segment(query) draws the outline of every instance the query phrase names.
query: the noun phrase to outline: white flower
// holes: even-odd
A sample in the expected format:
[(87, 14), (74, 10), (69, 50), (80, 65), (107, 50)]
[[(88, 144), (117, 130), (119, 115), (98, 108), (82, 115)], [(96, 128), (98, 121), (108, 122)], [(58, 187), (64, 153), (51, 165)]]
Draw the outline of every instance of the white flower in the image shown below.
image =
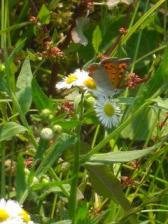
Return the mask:
[(1, 199), (0, 202), (0, 224), (33, 224), (33, 222), (31, 220), (30, 216), (19, 204), (19, 203), (13, 200), (10, 200), (6, 201), (5, 199)]
[(77, 77), (77, 79), (75, 85), (80, 87), (84, 87), (85, 86), (84, 82), (89, 78), (89, 73), (88, 72), (83, 70), (77, 69), (77, 71), (76, 69), (74, 73)]
[(24, 222), (23, 221), (20, 217), (11, 217), (13, 218), (9, 218), (6, 220), (1, 222), (0, 220), (0, 224), (27, 224)]
[(57, 83), (56, 86), (57, 89), (69, 89), (75, 86), (81, 86), (85, 85), (83, 84), (86, 78), (87, 80), (88, 76), (88, 72), (84, 71), (85, 70), (76, 69), (74, 73), (69, 74), (67, 77), (63, 78), (63, 80)]
[(0, 202), (0, 221), (2, 221), (6, 220), (11, 217), (15, 217), (18, 212), (20, 212), (21, 208), (19, 204), (16, 202), (12, 200), (9, 200), (7, 201), (3, 199), (1, 199)]
[(77, 76), (75, 74), (71, 74), (67, 76), (68, 77), (63, 78), (63, 80), (57, 83), (56, 86), (57, 89), (69, 89), (73, 87), (73, 85), (74, 87), (77, 79)]
[(121, 117), (121, 112), (120, 108), (115, 101), (106, 97), (102, 97), (96, 101), (95, 108), (96, 114), (102, 124), (107, 128), (109, 128), (116, 127), (120, 121)]

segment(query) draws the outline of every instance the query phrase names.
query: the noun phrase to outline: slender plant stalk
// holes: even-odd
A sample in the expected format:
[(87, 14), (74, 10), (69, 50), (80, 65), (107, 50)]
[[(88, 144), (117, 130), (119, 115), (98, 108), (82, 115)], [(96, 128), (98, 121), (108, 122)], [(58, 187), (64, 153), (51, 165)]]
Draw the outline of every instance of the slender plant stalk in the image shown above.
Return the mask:
[[(134, 55), (132, 64), (131, 69), (130, 73), (131, 72), (133, 72), (135, 67), (135, 62), (138, 55), (139, 50), (142, 37), (143, 30), (140, 30), (138, 37), (136, 46)], [(144, 13), (145, 12), (146, 12), (149, 5), (149, 0), (147, 0), (145, 7)]]
[[(69, 213), (72, 220), (72, 224), (76, 224), (76, 220), (77, 202), (77, 187), (78, 179), (80, 164), (80, 159), (79, 161), (80, 156), (81, 134), (81, 124), (79, 124), (79, 126), (77, 128), (77, 138), (78, 138), (74, 154), (74, 162), (72, 174), (72, 179), (70, 195), (69, 200)], [(81, 122), (83, 115), (83, 102), (84, 94), (82, 93), (81, 97), (80, 106), (80, 110), (79, 121)]]
[(5, 196), (5, 186), (6, 182), (5, 173), (5, 149), (4, 144), (0, 144), (0, 150), (1, 154), (0, 152), (1, 156), (1, 197), (4, 198)]
[[(5, 188), (6, 184), (5, 171), (5, 156), (6, 158), (5, 151), (5, 145), (4, 143), (0, 145), (1, 159), (1, 197), (5, 197)], [(1, 29), (5, 29), (7, 27), (8, 19), (8, 0), (1, 0)], [(4, 57), (5, 59), (7, 56), (7, 34), (5, 33), (4, 32), (2, 36), (1, 34), (1, 48), (3, 49)], [(5, 114), (5, 117), (4, 115), (3, 120), (6, 120), (6, 109), (7, 108), (3, 109), (3, 114)]]
[(93, 139), (91, 146), (92, 149), (95, 145), (100, 128), (100, 126), (99, 124), (96, 128)]

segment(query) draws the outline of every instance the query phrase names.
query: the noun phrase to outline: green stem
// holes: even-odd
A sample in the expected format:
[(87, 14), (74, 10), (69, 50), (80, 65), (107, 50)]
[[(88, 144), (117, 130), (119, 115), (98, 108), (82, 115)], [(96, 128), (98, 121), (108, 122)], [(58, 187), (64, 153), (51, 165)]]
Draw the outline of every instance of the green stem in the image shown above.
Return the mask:
[[(80, 148), (81, 142), (80, 138), (81, 132), (81, 124), (79, 124), (79, 126), (77, 128), (77, 138), (78, 138), (74, 154), (74, 162), (72, 174), (73, 179), (72, 179), (70, 195), (69, 200), (69, 213), (72, 220), (72, 224), (76, 224), (76, 220), (77, 202), (77, 186), (79, 173), (80, 163), (80, 159), (79, 161), (80, 155)], [(84, 95), (82, 92), (81, 99), (81, 100), (79, 120), (81, 122), (83, 115), (83, 103)]]
[(100, 129), (100, 125), (99, 124), (96, 128), (93, 139), (91, 146), (91, 148), (93, 148), (96, 142), (98, 134)]
[[(143, 31), (142, 29), (139, 33), (138, 37), (135, 51), (133, 61), (131, 68), (131, 71), (129, 72), (133, 72), (135, 67), (135, 62), (138, 55), (139, 50), (142, 36)], [(146, 2), (144, 13), (145, 11), (146, 13), (149, 4), (149, 0)]]
[[(5, 157), (6, 159), (5, 150), (5, 145), (3, 142), (0, 147), (1, 159), (1, 197), (5, 198), (5, 188), (6, 184), (5, 171)], [(8, 0), (1, 0), (1, 29), (5, 29), (7, 27), (8, 21)], [(7, 34), (5, 33), (4, 32), (2, 36), (1, 34), (1, 49), (3, 49), (4, 57), (6, 60), (7, 54)], [(3, 120), (7, 121), (7, 111), (6, 104), (4, 108), (2, 104), (3, 109), (2, 107), (3, 114), (2, 112)]]
[(6, 184), (5, 175), (5, 149), (4, 144), (1, 143), (0, 147), (1, 157), (1, 198), (4, 198), (5, 196), (5, 182)]
[(159, 51), (164, 50), (167, 46), (167, 44), (166, 44), (164, 45), (163, 45), (153, 50), (139, 58), (134, 62), (135, 64), (139, 63), (139, 62), (144, 60), (146, 58), (154, 54)]

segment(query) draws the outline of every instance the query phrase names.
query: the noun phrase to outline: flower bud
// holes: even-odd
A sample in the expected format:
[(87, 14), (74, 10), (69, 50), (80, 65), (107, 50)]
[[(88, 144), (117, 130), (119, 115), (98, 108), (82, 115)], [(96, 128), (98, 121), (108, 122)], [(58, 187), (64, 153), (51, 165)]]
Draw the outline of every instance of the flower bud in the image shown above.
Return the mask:
[(41, 131), (40, 135), (42, 139), (47, 140), (51, 140), (52, 139), (54, 134), (53, 133), (52, 129), (48, 128), (43, 128)]
[(62, 132), (62, 126), (58, 125), (54, 125), (53, 128), (54, 131), (59, 134)]
[(42, 116), (47, 117), (51, 114), (51, 111), (48, 109), (46, 108), (42, 110), (41, 113)]
[(4, 71), (5, 69), (5, 65), (4, 64), (0, 64), (0, 72)]

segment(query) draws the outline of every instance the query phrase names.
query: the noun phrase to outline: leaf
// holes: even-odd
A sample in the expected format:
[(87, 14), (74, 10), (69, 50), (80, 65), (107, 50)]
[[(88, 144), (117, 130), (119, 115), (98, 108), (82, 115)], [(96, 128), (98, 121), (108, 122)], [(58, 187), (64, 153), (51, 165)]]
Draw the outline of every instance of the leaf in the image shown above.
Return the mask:
[(25, 113), (29, 111), (32, 101), (32, 94), (31, 85), (33, 76), (32, 73), (30, 65), (30, 62), (28, 58), (26, 58), (23, 64), (19, 75), (17, 80), (16, 87), (17, 87), (16, 96), (20, 105), (21, 108), (24, 114)]
[[(141, 113), (137, 116), (131, 120), (130, 124), (125, 128), (123, 129), (121, 133), (122, 137), (137, 140), (145, 140), (150, 134), (150, 138), (151, 137), (156, 126), (156, 124), (158, 117), (158, 110), (157, 110), (153, 108), (145, 108), (142, 113)], [(134, 112), (130, 112), (131, 115)]]
[(0, 74), (0, 91), (8, 93), (8, 90), (6, 81)]
[(71, 224), (73, 222), (70, 220), (63, 220), (61, 221), (60, 221), (52, 223), (50, 224)]
[(32, 93), (33, 101), (38, 109), (42, 110), (43, 109), (48, 108), (52, 109), (52, 103), (50, 99), (45, 94), (42, 90), (41, 88), (35, 79), (33, 79), (32, 82)]
[(122, 163), (127, 162), (138, 159), (151, 153), (158, 148), (156, 147), (148, 147), (150, 148), (140, 150), (122, 151), (113, 152), (105, 153), (96, 154), (92, 155), (86, 164), (93, 165), (97, 165), (95, 164), (102, 165), (106, 165), (116, 163)]
[(26, 182), (25, 178), (24, 165), (24, 160), (22, 156), (23, 155), (19, 155), (17, 162), (16, 171), (16, 197), (18, 201), (20, 200), (22, 196), (26, 189)]
[(168, 110), (168, 99), (167, 98), (165, 99), (160, 97), (156, 97), (158, 98), (151, 100), (154, 102), (155, 102), (158, 107), (162, 109)]
[(86, 17), (81, 17), (77, 19), (76, 22), (76, 26), (71, 32), (72, 40), (75, 42), (73, 43), (83, 44), (81, 45), (86, 46), (88, 43), (88, 41), (83, 32), (84, 29), (88, 23), (89, 19)]
[(117, 178), (115, 177), (110, 169), (110, 168), (102, 166), (87, 166), (89, 173), (90, 180), (93, 186), (93, 187), (97, 193), (105, 197), (112, 198), (110, 199), (114, 200), (118, 205), (119, 203), (124, 210), (129, 210), (130, 208), (130, 204), (128, 200), (126, 198), (122, 190), (122, 188), (121, 184)]
[[(128, 112), (130, 116), (134, 114), (137, 109), (149, 99), (155, 94), (158, 92), (158, 94), (162, 93), (163, 91), (167, 89), (168, 85), (168, 68), (167, 64), (168, 58), (168, 48), (167, 48), (163, 56), (163, 58), (158, 69), (152, 77), (148, 82), (148, 83), (141, 85), (140, 89), (135, 98), (133, 105), (131, 105)], [(158, 111), (153, 109), (154, 108), (145, 108), (139, 115), (132, 119), (131, 123), (122, 131), (122, 137), (137, 140), (144, 140), (149, 137), (152, 136), (152, 131), (155, 131), (154, 130), (158, 116)]]
[(19, 123), (13, 122), (8, 122), (6, 123), (1, 125), (0, 128), (0, 141), (9, 140), (13, 137), (20, 133), (27, 131), (25, 130), (27, 129), (23, 126), (18, 124)]
[(40, 21), (44, 24), (49, 24), (50, 20), (50, 12), (46, 6), (47, 5), (43, 4), (42, 7), (41, 7), (37, 17), (38, 17)]
[(96, 53), (100, 52), (99, 51), (99, 48), (102, 41), (102, 34), (99, 26), (96, 26), (96, 27), (93, 33), (92, 42), (93, 47)]
[(73, 136), (64, 133), (58, 137), (55, 144), (49, 149), (47, 154), (46, 154), (39, 167), (37, 170), (36, 174), (37, 176), (45, 173), (51, 167), (53, 163), (57, 161), (65, 150), (67, 150), (67, 148), (75, 144), (76, 142), (76, 138)]
[(67, 130), (70, 129), (77, 127), (80, 123), (79, 121), (74, 119), (66, 120), (60, 120), (62, 119), (59, 120), (55, 123), (61, 125), (62, 128)]

